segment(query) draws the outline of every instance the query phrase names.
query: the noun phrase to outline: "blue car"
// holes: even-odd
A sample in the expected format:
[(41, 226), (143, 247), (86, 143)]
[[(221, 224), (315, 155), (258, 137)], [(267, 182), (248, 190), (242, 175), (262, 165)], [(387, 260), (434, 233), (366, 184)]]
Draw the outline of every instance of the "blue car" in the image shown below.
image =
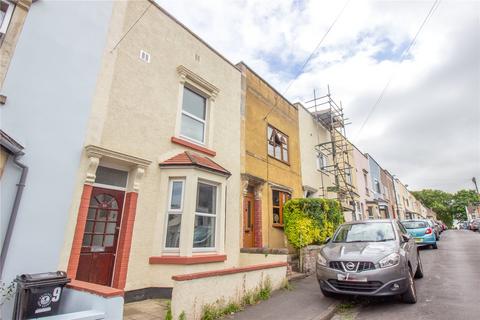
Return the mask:
[(435, 234), (435, 230), (432, 228), (427, 220), (405, 220), (401, 222), (407, 230), (410, 235), (414, 238), (418, 246), (425, 246), (430, 245), (433, 249), (437, 249), (437, 238)]

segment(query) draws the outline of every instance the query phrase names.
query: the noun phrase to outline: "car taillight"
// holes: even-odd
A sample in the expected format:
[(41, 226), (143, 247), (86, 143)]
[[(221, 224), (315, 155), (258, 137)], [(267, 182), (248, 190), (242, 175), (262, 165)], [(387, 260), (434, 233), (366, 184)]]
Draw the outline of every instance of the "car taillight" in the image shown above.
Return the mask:
[(425, 234), (431, 234), (432, 233), (432, 229), (430, 227), (426, 229)]

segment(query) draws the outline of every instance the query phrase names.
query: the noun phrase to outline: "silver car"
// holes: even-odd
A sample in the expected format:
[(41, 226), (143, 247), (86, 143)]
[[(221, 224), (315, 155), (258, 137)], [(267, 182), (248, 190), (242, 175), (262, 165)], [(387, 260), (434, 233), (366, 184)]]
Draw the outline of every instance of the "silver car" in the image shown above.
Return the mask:
[(367, 220), (348, 223), (341, 225), (327, 244), (322, 247), (318, 255), (316, 273), (321, 291), (326, 296), (333, 296), (337, 294), (379, 296), (400, 295), (405, 303), (416, 303), (417, 299), (414, 278), (423, 278), (423, 270), (417, 246), (402, 224), (395, 220)]

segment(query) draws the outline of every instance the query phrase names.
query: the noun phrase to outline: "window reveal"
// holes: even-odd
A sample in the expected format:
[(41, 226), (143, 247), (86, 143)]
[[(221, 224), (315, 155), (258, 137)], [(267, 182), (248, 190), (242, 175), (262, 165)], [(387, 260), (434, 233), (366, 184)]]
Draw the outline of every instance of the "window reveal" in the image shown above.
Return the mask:
[(272, 203), (273, 225), (276, 226), (283, 226), (283, 209), (284, 205), (287, 201), (291, 199), (291, 195), (288, 193), (276, 190), (272, 190)]
[(289, 162), (288, 145), (288, 136), (287, 136), (275, 128), (269, 125), (267, 131), (267, 135), (268, 155), (273, 157), (279, 160), (287, 163)]

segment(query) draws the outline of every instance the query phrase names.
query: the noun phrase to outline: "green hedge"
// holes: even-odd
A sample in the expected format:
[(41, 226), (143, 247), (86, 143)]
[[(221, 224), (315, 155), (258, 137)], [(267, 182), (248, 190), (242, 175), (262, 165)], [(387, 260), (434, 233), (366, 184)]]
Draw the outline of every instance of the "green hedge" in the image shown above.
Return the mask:
[(324, 242), (327, 237), (331, 237), (338, 226), (344, 222), (343, 215), (340, 204), (337, 200), (318, 198), (309, 198), (305, 199), (292, 199), (285, 204), (283, 212), (284, 217), (284, 230), (288, 240), (294, 248), (301, 248), (311, 244), (320, 244)]

